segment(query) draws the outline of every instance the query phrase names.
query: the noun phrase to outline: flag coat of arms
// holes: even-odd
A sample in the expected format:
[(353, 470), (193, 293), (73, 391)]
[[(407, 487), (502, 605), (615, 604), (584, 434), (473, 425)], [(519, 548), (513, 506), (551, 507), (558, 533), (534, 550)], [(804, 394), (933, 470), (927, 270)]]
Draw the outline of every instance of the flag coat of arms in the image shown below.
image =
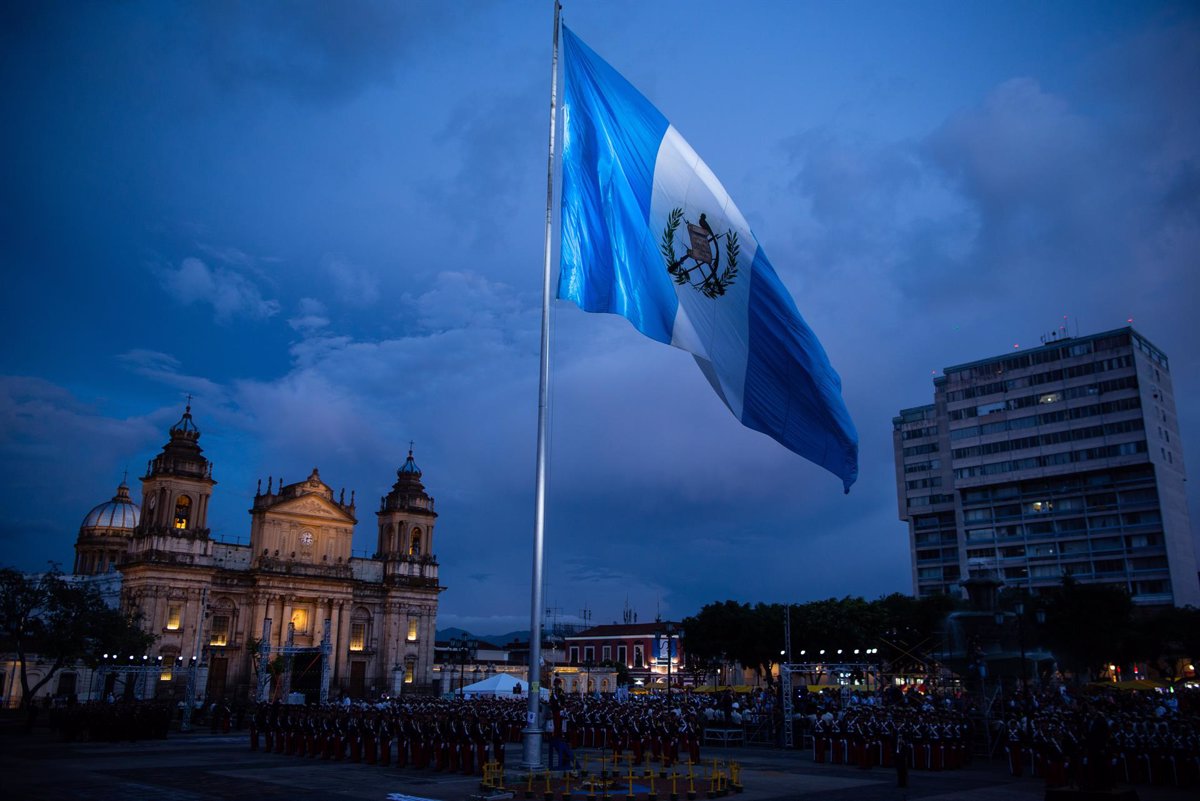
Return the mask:
[(803, 319), (744, 218), (714, 174), (663, 115), (622, 76), (564, 26), (564, 126), (559, 297), (573, 301), (583, 310), (624, 315), (643, 335), (690, 352), (719, 397), (743, 424), (770, 436), (789, 449), (840, 477), (847, 492), (857, 477), (857, 433), (841, 396), (841, 382), (818, 340)]

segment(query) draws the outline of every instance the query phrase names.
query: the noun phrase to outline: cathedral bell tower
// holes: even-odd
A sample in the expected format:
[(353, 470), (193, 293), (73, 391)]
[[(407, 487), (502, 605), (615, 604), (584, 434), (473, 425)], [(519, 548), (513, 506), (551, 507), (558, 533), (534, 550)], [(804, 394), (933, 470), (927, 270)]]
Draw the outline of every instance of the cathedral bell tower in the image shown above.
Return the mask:
[(434, 499), (427, 494), (421, 480), (422, 472), (415, 463), (411, 446), (407, 460), (397, 471), (397, 480), (390, 493), (382, 498), (380, 509), (377, 513), (379, 530), (378, 541), (378, 556), (387, 562), (386, 572), (388, 576), (424, 576), (425, 572), (415, 566), (436, 564), (432, 546), (433, 528), (437, 515), (434, 509)]
[(161, 453), (149, 462), (146, 474), (142, 479), (142, 509), (136, 532), (138, 536), (169, 536), (208, 540), (207, 514), (212, 488), (216, 483), (212, 478), (212, 465), (204, 456), (198, 444), (200, 433), (191, 416), (189, 403), (181, 419), (170, 428), (170, 440), (163, 448)]

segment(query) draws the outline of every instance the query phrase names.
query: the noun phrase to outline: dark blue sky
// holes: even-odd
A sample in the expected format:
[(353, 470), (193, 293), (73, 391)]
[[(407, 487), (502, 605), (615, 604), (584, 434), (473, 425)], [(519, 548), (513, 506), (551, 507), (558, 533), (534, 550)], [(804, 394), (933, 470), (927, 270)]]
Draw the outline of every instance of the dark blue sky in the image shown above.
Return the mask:
[[(245, 539), (256, 478), (303, 479), (315, 464), (330, 484), (359, 492), (358, 549), (374, 549), (374, 500), (388, 489), (411, 440), (441, 515), (436, 546), (446, 586), (439, 623), (493, 633), (527, 626), (550, 33), (549, 3), (9, 3), (0, 12), (0, 84), (3, 100), (0, 261), (5, 281), (0, 329), (0, 543), (8, 563), (34, 570), (51, 558), (69, 565), (79, 520), (160, 448), (188, 393), (219, 483), (209, 519), (218, 536)], [(905, 527), (897, 518), (889, 420), (901, 408), (930, 401), (933, 370), (1035, 343), (1066, 316), (1085, 333), (1133, 324), (1170, 355), (1187, 458), (1200, 460), (1200, 329), (1194, 308), (1200, 293), (1200, 11), (1188, 3), (566, 2), (567, 24), (654, 101), (710, 165), (740, 206), (839, 372), (861, 439), (861, 479), (848, 497), (836, 479), (735, 422), (685, 354), (641, 338), (626, 322), (556, 304), (546, 602), (569, 615), (589, 605), (599, 623), (617, 618), (626, 600), (644, 617), (687, 615), (712, 599), (780, 601), (911, 590)]]

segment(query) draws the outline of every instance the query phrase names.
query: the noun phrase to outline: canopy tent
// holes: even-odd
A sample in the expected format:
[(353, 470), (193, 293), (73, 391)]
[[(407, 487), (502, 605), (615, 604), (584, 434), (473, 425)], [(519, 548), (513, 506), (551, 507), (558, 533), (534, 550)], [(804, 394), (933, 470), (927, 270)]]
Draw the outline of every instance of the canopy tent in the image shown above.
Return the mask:
[[(492, 697), (497, 696), (508, 697), (518, 696), (525, 697), (528, 691), (528, 682), (509, 675), (501, 673), (462, 688), (462, 694), (467, 697)], [(519, 688), (519, 692), (514, 692), (514, 688)]]

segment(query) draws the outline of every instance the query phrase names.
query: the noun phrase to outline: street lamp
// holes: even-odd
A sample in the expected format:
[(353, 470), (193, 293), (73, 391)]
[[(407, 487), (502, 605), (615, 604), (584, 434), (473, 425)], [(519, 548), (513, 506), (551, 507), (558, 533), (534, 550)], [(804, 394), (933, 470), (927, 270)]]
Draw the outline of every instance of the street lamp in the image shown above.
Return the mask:
[(478, 643), (475, 639), (466, 637), (453, 637), (449, 643), (449, 650), (458, 657), (458, 661), (460, 666), (460, 682), (459, 695), (463, 695), (463, 687), (465, 680), (465, 665), (468, 659), (475, 660), (477, 652)]

